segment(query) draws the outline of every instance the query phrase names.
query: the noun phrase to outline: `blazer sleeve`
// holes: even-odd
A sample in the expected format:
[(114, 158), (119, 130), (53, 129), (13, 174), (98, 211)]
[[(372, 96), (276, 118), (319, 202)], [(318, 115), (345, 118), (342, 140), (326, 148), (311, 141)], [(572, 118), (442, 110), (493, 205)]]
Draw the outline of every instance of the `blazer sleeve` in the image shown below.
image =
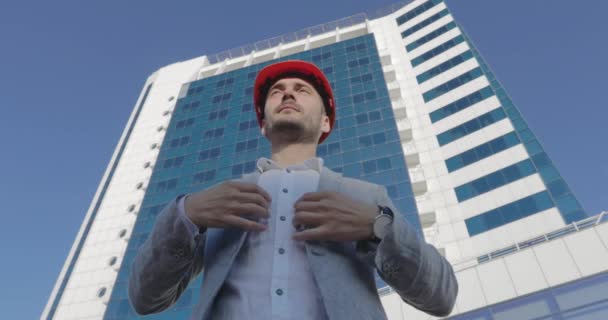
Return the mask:
[(389, 231), (379, 244), (363, 243), (358, 245), (359, 255), (363, 258), (367, 257), (366, 261), (372, 261), (382, 279), (396, 291), (403, 301), (422, 311), (435, 316), (446, 316), (450, 314), (455, 304), (458, 291), (458, 283), (451, 265), (444, 257), (440, 255), (436, 248), (419, 237), (416, 231), (399, 212), (388, 195), (385, 187), (379, 186), (377, 205), (388, 206), (394, 212), (395, 216)]
[(206, 234), (203, 229), (192, 237), (192, 230), (187, 221), (181, 217), (178, 207), (179, 199), (185, 195), (180, 195), (165, 207), (158, 216), (153, 229), (146, 240), (138, 250), (131, 267), (128, 289), (128, 294), (132, 305), (137, 313), (142, 314), (156, 313), (165, 310), (174, 304), (190, 282), (203, 270), (203, 258)]

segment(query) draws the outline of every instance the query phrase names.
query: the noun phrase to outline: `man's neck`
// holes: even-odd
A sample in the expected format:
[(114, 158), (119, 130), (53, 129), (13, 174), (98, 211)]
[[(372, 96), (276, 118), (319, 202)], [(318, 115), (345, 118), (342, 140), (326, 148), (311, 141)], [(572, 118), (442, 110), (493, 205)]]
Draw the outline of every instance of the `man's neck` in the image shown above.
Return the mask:
[(313, 144), (295, 143), (297, 144), (291, 144), (279, 146), (272, 146), (272, 152), (271, 159), (276, 162), (280, 166), (284, 168), (288, 166), (298, 164), (303, 162), (311, 158), (317, 157), (316, 156), (317, 143)]

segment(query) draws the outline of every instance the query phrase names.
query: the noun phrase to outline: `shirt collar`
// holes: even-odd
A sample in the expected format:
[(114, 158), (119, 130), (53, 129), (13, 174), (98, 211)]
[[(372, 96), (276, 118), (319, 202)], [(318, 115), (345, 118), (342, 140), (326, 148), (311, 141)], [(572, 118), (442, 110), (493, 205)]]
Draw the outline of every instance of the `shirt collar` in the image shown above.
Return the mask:
[[(297, 164), (288, 166), (286, 169), (295, 170), (314, 170), (320, 173), (323, 166), (323, 159), (319, 157), (315, 157), (305, 160), (304, 162)], [(257, 169), (259, 173), (263, 173), (269, 170), (274, 169), (283, 169), (279, 164), (271, 159), (262, 157), (257, 160)]]

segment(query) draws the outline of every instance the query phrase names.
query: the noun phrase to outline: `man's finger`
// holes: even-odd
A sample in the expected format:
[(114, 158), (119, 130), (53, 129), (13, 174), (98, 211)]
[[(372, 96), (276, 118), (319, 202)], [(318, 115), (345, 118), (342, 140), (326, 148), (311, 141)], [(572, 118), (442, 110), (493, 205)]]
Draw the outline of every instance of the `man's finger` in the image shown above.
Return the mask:
[(307, 229), (295, 233), (292, 238), (297, 241), (314, 240), (322, 240), (326, 239), (326, 232), (323, 227), (319, 227), (315, 228)]
[(330, 193), (328, 192), (309, 192), (304, 194), (295, 202), (306, 201), (318, 201), (322, 199), (327, 197)]
[(292, 221), (293, 226), (297, 228), (298, 226), (303, 225), (311, 226), (315, 227), (321, 224), (323, 219), (323, 215), (313, 212), (299, 211), (294, 214), (294, 217)]
[(229, 226), (251, 231), (262, 231), (266, 230), (266, 225), (250, 220), (236, 216), (232, 215), (226, 215), (224, 218), (225, 223)]
[(239, 190), (243, 192), (254, 193), (256, 193), (261, 194), (269, 203), (271, 200), (271, 196), (261, 187), (256, 184), (250, 183), (238, 182), (234, 182), (234, 186)]
[(294, 203), (294, 208), (296, 212), (299, 211), (307, 211), (316, 212), (320, 211), (320, 204), (318, 201), (314, 201), (304, 200), (305, 201), (300, 200)]
[(234, 210), (235, 210), (234, 214), (241, 216), (252, 214), (259, 217), (264, 218), (268, 218), (270, 214), (268, 209), (267, 208), (254, 203), (241, 203), (236, 206)]
[(265, 208), (269, 208), (270, 204), (263, 195), (257, 193), (253, 193), (241, 192), (242, 193), (237, 193), (235, 196), (236, 200), (240, 202), (241, 203), (250, 203), (258, 205)]

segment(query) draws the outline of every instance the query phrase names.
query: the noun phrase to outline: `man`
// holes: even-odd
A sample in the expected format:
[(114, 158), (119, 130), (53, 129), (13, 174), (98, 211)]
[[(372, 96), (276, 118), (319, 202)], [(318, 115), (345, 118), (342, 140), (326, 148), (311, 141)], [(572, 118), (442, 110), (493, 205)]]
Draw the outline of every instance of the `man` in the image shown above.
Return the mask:
[(323, 159), (316, 157), (317, 146), (330, 134), (335, 121), (335, 103), (330, 85), (325, 76), (315, 65), (302, 61), (288, 61), (270, 65), (259, 72), (254, 84), (254, 103), (262, 133), (272, 144), (271, 159), (262, 158), (257, 161), (257, 171), (244, 175), (241, 179), (222, 183), (186, 196), (180, 195), (159, 214), (153, 231), (140, 249), (133, 263), (129, 284), (129, 297), (136, 311), (142, 314), (160, 312), (173, 304), (194, 277), (204, 270), (204, 278), (198, 303), (192, 315), (194, 319), (387, 319), (375, 286), (374, 275), (375, 271), (408, 303), (432, 315), (443, 316), (450, 314), (455, 302), (458, 286), (452, 268), (436, 249), (419, 238), (390, 200), (384, 187), (359, 180), (345, 177), (323, 166)]

